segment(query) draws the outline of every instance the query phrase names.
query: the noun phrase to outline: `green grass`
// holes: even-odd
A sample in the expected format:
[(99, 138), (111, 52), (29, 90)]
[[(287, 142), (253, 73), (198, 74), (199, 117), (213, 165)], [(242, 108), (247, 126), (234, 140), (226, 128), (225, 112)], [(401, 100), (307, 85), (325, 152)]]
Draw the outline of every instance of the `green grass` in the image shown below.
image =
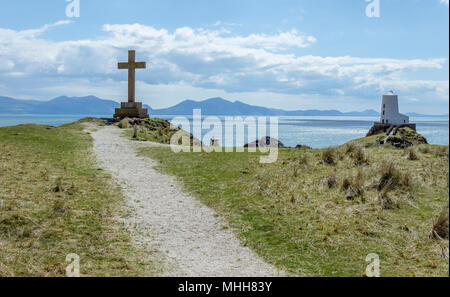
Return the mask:
[[(448, 201), (448, 147), (428, 146), (416, 150), (417, 160), (408, 160), (402, 150), (373, 146), (359, 150), (359, 144), (370, 143), (374, 139), (364, 139), (353, 143), (356, 147), (343, 146), (326, 150), (307, 150), (281, 149), (278, 161), (273, 164), (259, 164), (259, 153), (174, 153), (168, 148), (143, 148), (141, 153), (159, 161), (159, 170), (177, 176), (186, 189), (226, 219), (241, 241), (269, 262), (293, 275), (308, 276), (361, 276), (365, 275), (366, 255), (376, 252), (381, 258), (381, 276), (449, 276), (449, 260), (441, 257), (442, 249), (448, 249), (448, 242), (429, 239), (433, 224)], [(394, 164), (394, 170), (384, 168), (387, 164)]]
[(130, 236), (118, 219), (124, 215), (121, 210), (123, 199), (120, 189), (110, 183), (110, 177), (95, 165), (91, 151), (92, 141), (90, 136), (83, 131), (80, 122), (58, 128), (33, 125), (0, 128), (0, 276), (65, 276), (66, 262), (66, 254), (75, 253), (80, 256), (80, 271), (83, 276), (132, 276), (153, 274), (158, 269), (143, 249), (133, 245)]

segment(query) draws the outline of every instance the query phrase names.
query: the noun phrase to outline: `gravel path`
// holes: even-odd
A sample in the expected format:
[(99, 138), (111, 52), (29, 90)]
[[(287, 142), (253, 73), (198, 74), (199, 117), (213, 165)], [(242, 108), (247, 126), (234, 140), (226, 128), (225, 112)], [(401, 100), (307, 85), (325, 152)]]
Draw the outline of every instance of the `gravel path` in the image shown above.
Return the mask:
[(222, 220), (210, 209), (191, 196), (183, 192), (174, 177), (164, 175), (158, 172), (153, 167), (158, 164), (154, 160), (137, 156), (134, 148), (136, 144), (122, 136), (122, 131), (114, 126), (101, 128), (90, 133), (94, 140), (94, 150), (100, 165), (114, 176), (116, 182), (120, 184), (126, 197), (126, 203), (131, 216), (125, 219), (129, 226), (133, 225), (138, 227), (139, 233), (134, 236), (136, 240), (150, 249), (157, 250), (161, 256), (166, 267), (164, 276), (190, 276), (194, 277), (211, 276), (278, 276), (279, 272), (274, 268), (263, 261), (247, 247), (243, 247), (233, 233), (228, 229), (224, 228), (227, 224)]

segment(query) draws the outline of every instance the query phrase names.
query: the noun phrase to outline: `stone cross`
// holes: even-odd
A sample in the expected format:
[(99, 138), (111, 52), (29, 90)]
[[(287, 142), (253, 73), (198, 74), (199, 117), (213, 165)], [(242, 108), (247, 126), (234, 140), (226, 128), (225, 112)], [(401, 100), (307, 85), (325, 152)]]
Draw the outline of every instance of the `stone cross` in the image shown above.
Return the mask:
[(128, 62), (122, 63), (118, 63), (118, 69), (128, 69), (128, 102), (135, 102), (135, 69), (145, 69), (146, 67), (146, 62), (135, 62), (135, 50), (129, 50), (128, 55)]

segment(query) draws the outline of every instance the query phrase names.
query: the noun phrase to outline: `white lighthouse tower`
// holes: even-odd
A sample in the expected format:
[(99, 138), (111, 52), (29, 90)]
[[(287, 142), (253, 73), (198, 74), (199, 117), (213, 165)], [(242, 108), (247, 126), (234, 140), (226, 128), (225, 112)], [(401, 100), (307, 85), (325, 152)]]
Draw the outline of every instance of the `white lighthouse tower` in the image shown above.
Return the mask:
[(404, 125), (409, 124), (409, 117), (400, 113), (399, 114), (398, 97), (391, 89), (387, 94), (383, 95), (381, 115), (381, 124), (400, 125)]
[(416, 124), (410, 122), (408, 116), (399, 113), (398, 97), (391, 89), (387, 94), (383, 95), (381, 113), (381, 117), (380, 122), (375, 122), (373, 126), (370, 129), (366, 136), (376, 135), (384, 131), (388, 136), (392, 134), (395, 135), (399, 129), (403, 127), (407, 127), (416, 132)]

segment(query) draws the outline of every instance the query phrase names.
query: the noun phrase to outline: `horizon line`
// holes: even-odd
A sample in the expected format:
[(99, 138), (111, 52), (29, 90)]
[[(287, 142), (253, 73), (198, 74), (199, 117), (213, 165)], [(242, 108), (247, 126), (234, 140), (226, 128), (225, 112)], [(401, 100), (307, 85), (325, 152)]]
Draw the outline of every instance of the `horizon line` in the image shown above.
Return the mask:
[[(380, 115), (382, 113), (375, 109), (371, 108), (359, 111), (357, 110), (346, 111), (342, 111), (338, 109), (294, 109), (292, 110), (275, 108), (258, 105), (254, 105), (246, 103), (236, 99), (237, 100), (232, 101), (219, 96), (217, 97), (213, 97), (202, 99), (194, 100), (196, 99), (184, 99), (178, 103), (171, 106), (156, 109), (152, 108), (149, 104), (143, 103), (148, 106), (153, 110), (157, 111), (171, 108), (179, 104), (187, 101), (191, 101), (195, 102), (200, 103), (213, 99), (220, 99), (226, 101), (230, 103), (234, 103), (238, 102), (249, 106), (269, 109), (287, 112), (316, 111), (336, 111), (342, 113), (351, 113), (355, 112), (360, 113), (368, 111), (372, 111), (376, 112)], [(27, 101), (50, 102), (50, 101), (61, 98), (78, 99), (90, 97), (94, 97), (100, 100), (109, 101), (119, 103), (122, 101), (117, 101), (113, 99), (108, 99), (102, 98), (92, 94), (84, 96), (75, 96), (61, 95), (47, 100), (29, 99), (15, 98), (7, 96), (0, 96), (0, 97), (14, 99), (12, 100)], [(422, 114), (417, 112), (413, 112), (403, 111), (403, 113), (412, 114), (431, 116), (443, 116), (450, 117), (449, 113), (443, 114)]]

